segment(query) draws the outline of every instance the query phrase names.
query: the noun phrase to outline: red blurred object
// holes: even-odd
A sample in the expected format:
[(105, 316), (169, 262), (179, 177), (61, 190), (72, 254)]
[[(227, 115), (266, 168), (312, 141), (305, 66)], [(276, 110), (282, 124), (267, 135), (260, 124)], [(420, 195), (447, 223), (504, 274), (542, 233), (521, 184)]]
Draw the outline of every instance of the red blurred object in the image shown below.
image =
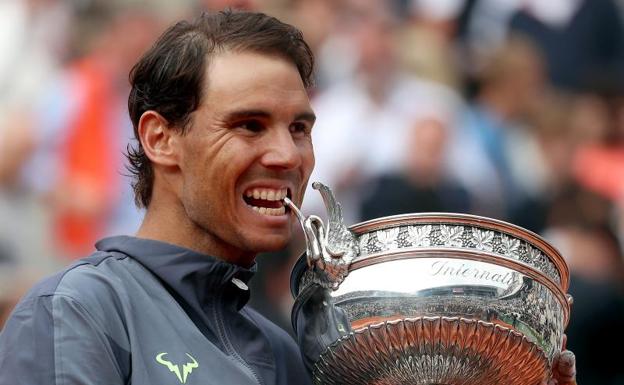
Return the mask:
[(573, 161), (573, 174), (580, 184), (589, 189), (609, 199), (616, 201), (624, 198), (624, 147), (618, 146), (590, 145), (580, 148), (577, 152)]
[(68, 128), (68, 136), (62, 154), (62, 171), (60, 191), (64, 196), (58, 197), (61, 202), (54, 218), (56, 238), (62, 250), (77, 255), (91, 250), (94, 243), (101, 234), (105, 225), (105, 209), (112, 204), (118, 181), (115, 172), (118, 160), (112, 155), (114, 150), (110, 130), (115, 127), (114, 115), (109, 108), (115, 105), (114, 81), (96, 61), (87, 58), (76, 63), (70, 72), (74, 78), (75, 91), (80, 101)]

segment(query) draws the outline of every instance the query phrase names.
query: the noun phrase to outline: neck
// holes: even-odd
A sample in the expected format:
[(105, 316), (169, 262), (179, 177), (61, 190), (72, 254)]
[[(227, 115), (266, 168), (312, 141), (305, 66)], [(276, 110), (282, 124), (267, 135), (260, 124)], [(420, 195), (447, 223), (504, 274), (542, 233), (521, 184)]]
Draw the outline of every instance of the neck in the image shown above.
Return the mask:
[(221, 259), (227, 262), (247, 268), (251, 266), (255, 258), (255, 254), (237, 249), (229, 245), (198, 225), (189, 218), (180, 202), (174, 199), (169, 200), (161, 198), (152, 200), (147, 210), (143, 222), (135, 236), (142, 238), (156, 240), (176, 245)]

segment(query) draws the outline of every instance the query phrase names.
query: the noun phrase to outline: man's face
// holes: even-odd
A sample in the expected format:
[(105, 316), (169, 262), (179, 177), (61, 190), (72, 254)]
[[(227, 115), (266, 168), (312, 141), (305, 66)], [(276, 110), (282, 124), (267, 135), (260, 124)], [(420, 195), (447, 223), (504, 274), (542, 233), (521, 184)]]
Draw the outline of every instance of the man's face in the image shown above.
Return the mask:
[(222, 250), (229, 253), (218, 257), (239, 258), (250, 263), (257, 252), (272, 251), (284, 248), (290, 238), (292, 217), (284, 208), (281, 198), (287, 195), (297, 204), (301, 204), (306, 186), (314, 165), (314, 158), (310, 132), (315, 118), (311, 108), (306, 90), (295, 65), (280, 57), (247, 52), (224, 52), (212, 57), (207, 71), (202, 104), (192, 116), (191, 126), (186, 134), (179, 138), (181, 144), (180, 167), (181, 175), (180, 198), (189, 219)]

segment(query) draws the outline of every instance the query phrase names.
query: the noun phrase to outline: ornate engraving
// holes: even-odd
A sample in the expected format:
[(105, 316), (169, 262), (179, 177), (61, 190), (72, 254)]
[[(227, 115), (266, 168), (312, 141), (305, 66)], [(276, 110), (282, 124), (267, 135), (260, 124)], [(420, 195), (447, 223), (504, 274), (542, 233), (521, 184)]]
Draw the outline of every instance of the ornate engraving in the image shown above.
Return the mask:
[(473, 239), (474, 244), (476, 249), (490, 252), (493, 250), (494, 232), (485, 230), (476, 229), (472, 229)]
[(396, 227), (397, 228), (392, 228), (383, 230), (379, 230), (376, 232), (377, 238), (377, 243), (380, 250), (384, 251), (396, 249), (399, 247), (398, 242), (398, 237), (400, 228)]
[(519, 259), (520, 247), (520, 240), (506, 235), (502, 234), (501, 239), (501, 244), (503, 248), (503, 254), (508, 257), (515, 259)]
[(534, 385), (543, 381), (548, 367), (548, 362), (540, 351), (521, 334), (503, 326), (490, 323), (459, 318), (433, 317), (422, 317), (372, 325), (350, 334), (330, 346), (314, 367), (313, 377), (315, 384), (356, 385), (364, 384), (387, 385), (475, 384), (484, 385), (512, 384), (517, 385)]
[(407, 232), (409, 235), (409, 239), (410, 243), (409, 246), (418, 247), (427, 247), (431, 246), (431, 242), (429, 238), (432, 229), (432, 225), (425, 225), (421, 226), (407, 226)]
[(494, 253), (523, 262), (545, 274), (555, 282), (560, 283), (561, 279), (556, 267), (540, 249), (526, 242), (507, 234), (495, 231), (469, 226), (444, 224), (438, 225), (424, 224), (426, 225), (411, 225), (394, 227), (363, 234), (359, 236), (360, 257), (385, 251), (399, 250), (405, 248), (423, 248), (436, 247), (469, 249), (485, 251)]
[(439, 239), (442, 245), (450, 247), (462, 247), (463, 243), (461, 238), (463, 230), (463, 226), (440, 225), (440, 235)]
[(364, 234), (358, 238), (359, 248), (361, 250), (368, 250), (369, 247), (368, 246), (370, 238), (369, 233), (366, 233)]

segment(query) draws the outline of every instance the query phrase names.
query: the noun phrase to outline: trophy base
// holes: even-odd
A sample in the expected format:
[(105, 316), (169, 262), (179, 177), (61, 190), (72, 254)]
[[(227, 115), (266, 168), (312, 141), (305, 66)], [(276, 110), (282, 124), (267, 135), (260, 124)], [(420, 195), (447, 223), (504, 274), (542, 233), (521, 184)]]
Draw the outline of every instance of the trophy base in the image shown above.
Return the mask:
[(331, 345), (321, 356), (315, 366), (313, 376), (315, 384), (373, 385), (535, 385), (546, 379), (549, 371), (549, 363), (543, 351), (521, 334), (507, 327), (492, 323), (456, 317), (419, 317), (393, 320), (363, 326)]

